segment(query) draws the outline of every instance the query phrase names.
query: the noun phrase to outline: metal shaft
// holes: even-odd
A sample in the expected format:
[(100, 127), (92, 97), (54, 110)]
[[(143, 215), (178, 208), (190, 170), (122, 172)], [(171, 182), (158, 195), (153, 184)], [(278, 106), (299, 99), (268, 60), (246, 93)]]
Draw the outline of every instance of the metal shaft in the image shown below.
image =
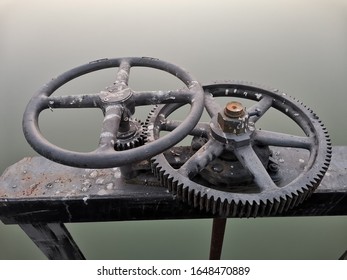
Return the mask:
[(212, 260), (220, 260), (223, 246), (224, 236), (227, 219), (225, 218), (214, 218), (213, 221), (212, 232), (210, 250), (210, 254), (209, 259)]

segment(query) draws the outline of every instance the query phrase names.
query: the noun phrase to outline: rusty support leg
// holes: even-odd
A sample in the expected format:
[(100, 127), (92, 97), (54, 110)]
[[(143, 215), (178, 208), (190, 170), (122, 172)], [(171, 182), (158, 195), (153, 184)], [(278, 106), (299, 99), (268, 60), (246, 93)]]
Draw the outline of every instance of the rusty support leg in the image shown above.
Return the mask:
[(225, 231), (226, 223), (227, 219), (225, 218), (214, 218), (213, 221), (212, 232), (210, 250), (210, 254), (209, 259), (212, 260), (220, 260), (223, 246), (224, 235)]
[(69, 260), (76, 259), (81, 260), (85, 258), (75, 242), (74, 241), (71, 235), (63, 223), (44, 223), (40, 224), (18, 224), (23, 230), (38, 247), (45, 255), (48, 259), (55, 260)]

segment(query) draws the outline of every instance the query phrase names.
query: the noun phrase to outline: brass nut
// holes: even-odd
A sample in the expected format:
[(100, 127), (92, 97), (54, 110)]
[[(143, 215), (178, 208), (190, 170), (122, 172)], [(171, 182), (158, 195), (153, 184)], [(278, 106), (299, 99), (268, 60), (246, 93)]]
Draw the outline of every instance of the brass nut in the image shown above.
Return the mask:
[(245, 115), (245, 110), (243, 106), (240, 102), (234, 101), (227, 103), (226, 108), (225, 106), (224, 112), (227, 117), (233, 118), (237, 118), (241, 117)]
[(226, 106), (224, 110), (224, 111), (218, 113), (217, 117), (217, 121), (221, 128), (223, 132), (228, 133), (232, 133), (237, 135), (240, 134), (245, 133), (248, 127), (248, 115), (245, 110), (242, 104), (234, 101), (235, 102), (229, 102)]

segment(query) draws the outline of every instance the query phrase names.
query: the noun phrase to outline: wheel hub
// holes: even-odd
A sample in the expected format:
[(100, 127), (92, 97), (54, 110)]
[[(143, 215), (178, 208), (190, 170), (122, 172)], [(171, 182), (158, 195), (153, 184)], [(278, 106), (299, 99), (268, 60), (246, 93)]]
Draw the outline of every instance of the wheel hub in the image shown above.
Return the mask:
[(226, 104), (225, 108), (217, 113), (217, 115), (213, 117), (210, 123), (211, 132), (213, 137), (220, 142), (228, 145), (227, 148), (232, 150), (234, 146), (239, 146), (246, 145), (250, 143), (251, 135), (255, 129), (254, 123), (249, 121), (249, 116), (241, 102), (233, 101)]

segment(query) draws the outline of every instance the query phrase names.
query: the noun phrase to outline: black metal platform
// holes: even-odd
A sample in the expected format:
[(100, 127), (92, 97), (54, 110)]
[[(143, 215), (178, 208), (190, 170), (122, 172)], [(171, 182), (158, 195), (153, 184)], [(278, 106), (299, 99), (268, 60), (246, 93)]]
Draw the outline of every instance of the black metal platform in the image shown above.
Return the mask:
[[(97, 170), (72, 168), (55, 163), (41, 157), (25, 158), (8, 168), (0, 178), (0, 219), (6, 224), (19, 224), (22, 228), (49, 259), (83, 259), (83, 256), (70, 234), (65, 227), (63, 223), (136, 220), (218, 218), (212, 214), (202, 212), (178, 201), (164, 188), (159, 186), (157, 180), (153, 177), (148, 177), (143, 185), (134, 184), (124, 181), (119, 168)], [(281, 216), (324, 216), (347, 215), (347, 146), (334, 146), (333, 151), (332, 162), (321, 184), (309, 199), (299, 206), (286, 212)], [(293, 153), (285, 161), (302, 159)]]

